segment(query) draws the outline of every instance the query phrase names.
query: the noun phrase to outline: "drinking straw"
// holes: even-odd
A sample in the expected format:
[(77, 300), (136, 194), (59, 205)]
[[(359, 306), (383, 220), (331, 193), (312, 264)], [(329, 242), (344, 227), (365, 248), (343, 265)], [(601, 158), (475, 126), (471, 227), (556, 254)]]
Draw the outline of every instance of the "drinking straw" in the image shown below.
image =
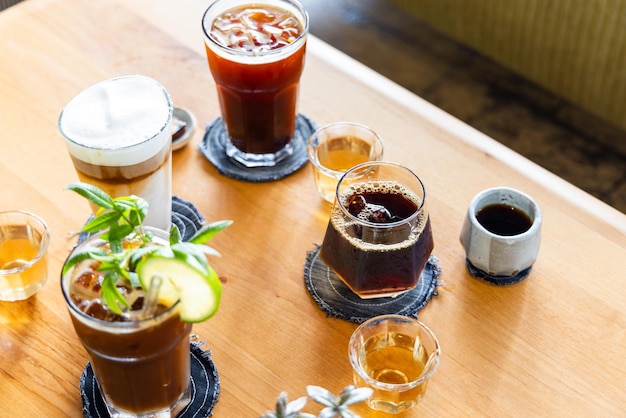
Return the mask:
[(158, 275), (154, 275), (151, 279), (149, 288), (145, 297), (144, 303), (143, 314), (144, 318), (149, 318), (155, 316), (157, 305), (159, 291), (163, 281), (162, 277)]

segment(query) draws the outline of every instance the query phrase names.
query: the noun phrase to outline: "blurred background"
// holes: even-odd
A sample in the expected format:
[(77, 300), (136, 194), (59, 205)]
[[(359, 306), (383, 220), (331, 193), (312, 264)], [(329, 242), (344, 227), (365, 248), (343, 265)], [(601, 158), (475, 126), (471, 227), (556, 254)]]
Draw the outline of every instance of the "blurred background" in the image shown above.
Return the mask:
[(626, 214), (626, 0), (553, 1), (532, 0), (363, 0), (301, 0), (311, 19), (310, 31), (314, 35), (498, 141)]

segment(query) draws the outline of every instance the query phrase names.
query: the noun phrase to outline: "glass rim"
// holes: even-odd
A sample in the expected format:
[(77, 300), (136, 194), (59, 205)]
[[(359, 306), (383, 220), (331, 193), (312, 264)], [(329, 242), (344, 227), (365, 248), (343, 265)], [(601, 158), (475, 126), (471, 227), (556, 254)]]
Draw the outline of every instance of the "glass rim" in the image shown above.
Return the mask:
[(318, 169), (326, 174), (336, 178), (339, 180), (347, 170), (345, 171), (341, 171), (333, 170), (321, 164), (317, 151), (319, 144), (314, 145), (315, 141), (323, 131), (340, 126), (353, 127), (369, 132), (375, 140), (365, 142), (372, 143), (373, 150), (377, 151), (377, 156), (375, 160), (370, 160), (365, 162), (379, 162), (383, 158), (384, 152), (384, 143), (382, 137), (370, 127), (361, 123), (345, 121), (337, 121), (322, 126), (316, 129), (309, 137), (306, 142), (307, 154), (311, 163)]
[[(113, 330), (130, 332), (134, 332), (141, 329), (150, 323), (163, 320), (164, 315), (167, 319), (178, 308), (180, 300), (153, 316), (129, 321), (108, 321), (97, 318), (87, 314), (80, 309), (73, 303), (69, 294), (69, 283), (65, 286), (65, 277), (61, 269), (60, 282), (61, 288), (66, 304), (72, 313), (79, 320), (84, 323), (91, 323), (106, 330)], [(96, 234), (90, 236), (86, 239), (78, 243), (67, 256), (63, 264), (69, 259), (76, 249), (83, 245), (99, 240), (101, 235), (108, 231), (101, 231)], [(166, 231), (154, 227), (144, 226), (145, 230), (167, 234)]]
[[(292, 42), (280, 48), (268, 50), (264, 50), (261, 52), (236, 50), (222, 44), (213, 38), (210, 34), (210, 27), (207, 29), (207, 17), (214, 9), (219, 7), (220, 0), (216, 0), (207, 7), (202, 17), (201, 24), (205, 42), (208, 46), (209, 43), (227, 56), (251, 58), (260, 57), (266, 58), (275, 56), (290, 55), (287, 51), (298, 51), (305, 41), (309, 33), (310, 19), (308, 13), (302, 4), (297, 0), (273, 0), (275, 1), (260, 0), (255, 2), (243, 1), (232, 6), (252, 4), (260, 6), (264, 4), (276, 4), (285, 3), (293, 5), (298, 12), (302, 16), (303, 29), (297, 38)], [(226, 7), (223, 11), (229, 10)]]
[[(65, 140), (77, 147), (88, 150), (95, 150), (107, 152), (109, 151), (114, 152), (140, 147), (160, 136), (161, 136), (173, 119), (173, 114), (174, 106), (170, 94), (160, 82), (150, 77), (139, 74), (129, 74), (114, 77), (91, 84), (71, 98), (62, 109), (57, 120), (57, 128)], [(152, 135), (148, 136), (140, 141), (130, 144), (126, 144), (115, 148), (107, 147), (100, 147), (96, 145), (88, 145), (77, 141), (68, 135), (64, 130), (62, 124), (63, 117), (67, 106), (75, 99), (85, 92), (85, 91), (97, 86), (131, 78), (137, 78), (149, 80), (157, 85), (163, 94), (167, 103), (169, 111), (169, 115), (164, 122)], [(82, 161), (85, 161), (72, 153), (72, 156)], [(165, 139), (163, 143), (168, 143)], [(149, 157), (142, 160), (146, 161)]]
[(41, 239), (39, 241), (39, 249), (36, 256), (31, 259), (26, 263), (17, 267), (6, 269), (0, 269), (0, 276), (15, 274), (21, 273), (31, 267), (44, 257), (48, 248), (50, 239), (50, 233), (49, 228), (45, 221), (39, 216), (31, 212), (23, 210), (9, 210), (5, 211), (0, 211), (0, 215), (21, 214), (36, 221), (42, 229)]
[[(348, 353), (351, 366), (368, 385), (381, 389), (391, 391), (398, 391), (402, 392), (413, 388), (421, 384), (430, 378), (435, 372), (439, 366), (441, 354), (441, 350), (438, 338), (430, 328), (418, 319), (402, 315), (392, 314), (386, 314), (373, 317), (360, 324), (353, 332), (350, 338), (348, 346)], [(359, 331), (373, 323), (391, 320), (398, 322), (406, 322), (418, 325), (423, 330), (431, 337), (435, 345), (435, 349), (429, 354), (425, 367), (430, 363), (430, 358), (434, 359), (428, 370), (413, 381), (401, 384), (388, 383), (379, 381), (371, 377), (364, 371), (360, 361), (354, 350)]]
[[(494, 187), (481, 191), (472, 198), (468, 210), (468, 215), (474, 227), (478, 228), (481, 232), (490, 237), (503, 241), (516, 241), (536, 234), (538, 229), (540, 229), (542, 221), (542, 215), (540, 207), (532, 197), (525, 193), (514, 188), (501, 186), (503, 187)], [(484, 208), (492, 203), (482, 201), (492, 194), (496, 194), (502, 192), (506, 192), (517, 195), (526, 201), (533, 210), (532, 215), (518, 205), (508, 202), (501, 202), (514, 207), (523, 212), (531, 218), (532, 222), (530, 228), (520, 234), (510, 235), (502, 235), (491, 232), (478, 221), (477, 213)], [(493, 202), (494, 205), (499, 202)]]
[[(365, 226), (373, 228), (388, 229), (409, 223), (416, 219), (421, 214), (424, 209), (426, 200), (426, 189), (421, 179), (411, 169), (396, 163), (385, 161), (369, 161), (357, 165), (351, 168), (344, 173), (339, 180), (335, 192), (335, 204), (339, 205), (343, 214), (353, 221)], [(408, 217), (395, 222), (385, 223), (376, 223), (359, 218), (351, 214), (345, 206), (341, 203), (339, 191), (340, 187), (347, 176), (359, 170), (365, 170), (370, 171), (376, 166), (382, 166), (393, 167), (404, 170), (410, 175), (414, 177), (418, 182), (423, 192), (423, 197), (415, 212)]]

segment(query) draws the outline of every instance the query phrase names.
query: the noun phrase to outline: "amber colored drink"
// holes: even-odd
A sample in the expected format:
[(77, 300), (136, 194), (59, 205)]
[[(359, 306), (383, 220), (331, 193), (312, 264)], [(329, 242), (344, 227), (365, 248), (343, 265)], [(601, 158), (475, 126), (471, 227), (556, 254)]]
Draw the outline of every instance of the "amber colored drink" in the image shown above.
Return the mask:
[(335, 200), (335, 191), (340, 178), (348, 170), (358, 164), (370, 161), (377, 161), (381, 159), (383, 154), (383, 142), (379, 135), (367, 126), (351, 122), (335, 122), (318, 128), (310, 137), (307, 142), (307, 155), (313, 167), (314, 177), (318, 192), (323, 199), (331, 203)]
[[(87, 258), (62, 277), (62, 287), (76, 333), (86, 350), (99, 385), (111, 414), (130, 414), (134, 416), (163, 416), (158, 413), (174, 416), (190, 402), (190, 337), (191, 325), (180, 320), (177, 304), (168, 308), (158, 305), (156, 313), (146, 316), (143, 311), (144, 291), (140, 288), (134, 288), (128, 284), (118, 285), (132, 307), (121, 315), (111, 312), (101, 301), (102, 272), (97, 271), (98, 262)], [(94, 237), (79, 245), (76, 249), (83, 249), (87, 246), (103, 246), (104, 242)], [(156, 236), (164, 241), (168, 234), (154, 229)]]
[(316, 152), (316, 157), (319, 163), (320, 167), (315, 166), (314, 173), (317, 187), (320, 194), (326, 201), (333, 202), (335, 189), (340, 176), (343, 173), (353, 166), (370, 160), (370, 155), (371, 145), (365, 141), (357, 137), (338, 137), (330, 140), (319, 145)]
[[(398, 294), (415, 287), (434, 247), (429, 217), (425, 211), (417, 211), (421, 204), (415, 195), (397, 182), (369, 182), (354, 185), (341, 197), (340, 202), (335, 204), (321, 248), (320, 257), (354, 293), (363, 298), (379, 297)], [(407, 222), (410, 218), (414, 218), (414, 222)]]
[(47, 227), (43, 221), (30, 213), (16, 211), (14, 212), (0, 212), (0, 300), (9, 301), (23, 300), (33, 295), (47, 282), (47, 249), (49, 238)]
[(273, 165), (292, 153), (291, 144), (295, 131), (299, 79), (303, 70), (308, 26), (308, 16), (300, 4), (291, 0), (266, 0), (252, 4), (248, 1), (230, 1), (218, 0), (207, 9), (203, 18), (203, 26), (205, 34), (205, 45), (209, 67), (216, 83), (222, 116), (229, 139), (226, 145), (226, 154), (248, 167)]
[[(364, 373), (378, 382), (397, 385), (407, 384), (416, 380), (423, 374), (428, 357), (428, 353), (413, 336), (401, 334), (381, 334), (372, 337), (366, 341), (360, 356), (360, 361)], [(408, 409), (421, 399), (426, 390), (427, 379), (421, 384), (401, 392), (390, 392), (376, 387), (372, 398), (381, 403), (392, 402), (396, 404), (401, 404)], [(369, 385), (357, 372), (355, 376), (355, 385), (360, 388)]]
[(396, 315), (381, 315), (367, 320), (355, 330), (350, 340), (348, 354), (352, 366), (355, 386), (372, 388), (373, 393), (367, 401), (370, 408), (394, 414), (408, 410), (417, 404), (425, 394), (428, 381), (438, 367), (441, 352), (437, 338), (429, 328), (415, 318)]

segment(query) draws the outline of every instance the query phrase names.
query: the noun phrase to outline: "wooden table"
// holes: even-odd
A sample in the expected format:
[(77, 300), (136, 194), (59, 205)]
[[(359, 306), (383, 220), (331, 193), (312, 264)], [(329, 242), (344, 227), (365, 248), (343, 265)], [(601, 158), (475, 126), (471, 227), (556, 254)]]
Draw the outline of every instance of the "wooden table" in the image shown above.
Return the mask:
[[(626, 217), (312, 37), (300, 94), (300, 111), (320, 124), (344, 119), (366, 123), (380, 133), (386, 142), (386, 159), (406, 165), (418, 173), (426, 184), (437, 255), (443, 269), (438, 294), (418, 316), (438, 334), (443, 352), (442, 362), (422, 403), (404, 416), (619, 416), (626, 412), (626, 292)], [(0, 187), (2, 191), (1, 209), (25, 209), (41, 215), (49, 224), (53, 236), (49, 250), (49, 283), (34, 297), (24, 302), (0, 303), (0, 417), (79, 417), (82, 409), (77, 384), (88, 358), (73, 331), (59, 285), (59, 269), (74, 243), (67, 233), (79, 229), (90, 212), (87, 203), (63, 187), (77, 178), (57, 126), (58, 113), (73, 96), (91, 84), (118, 75), (140, 73), (163, 82), (176, 104), (190, 109), (203, 125), (219, 115), (215, 89), (204, 57), (200, 18), (209, 1), (121, 0), (29, 0), (0, 13)], [(174, 193), (193, 202), (209, 221), (232, 218), (236, 223), (212, 243), (224, 256), (212, 262), (225, 281), (221, 310), (213, 319), (193, 329), (207, 341), (221, 378), (221, 392), (214, 417), (255, 417), (272, 408), (279, 392), (287, 391), (291, 400), (304, 395), (307, 385), (321, 385), (336, 393), (352, 382), (346, 344), (356, 324), (325, 317), (302, 284), (306, 253), (322, 240), (330, 209), (316, 194), (310, 165), (281, 181), (258, 184), (237, 181), (221, 176), (196, 148), (203, 135), (200, 129), (186, 148), (174, 154)], [(512, 186), (531, 194), (541, 206), (544, 217), (542, 249), (529, 279), (501, 289), (474, 279), (467, 273), (458, 236), (468, 202), (477, 191), (496, 185)], [(318, 413), (317, 405), (310, 401), (306, 411)]]

